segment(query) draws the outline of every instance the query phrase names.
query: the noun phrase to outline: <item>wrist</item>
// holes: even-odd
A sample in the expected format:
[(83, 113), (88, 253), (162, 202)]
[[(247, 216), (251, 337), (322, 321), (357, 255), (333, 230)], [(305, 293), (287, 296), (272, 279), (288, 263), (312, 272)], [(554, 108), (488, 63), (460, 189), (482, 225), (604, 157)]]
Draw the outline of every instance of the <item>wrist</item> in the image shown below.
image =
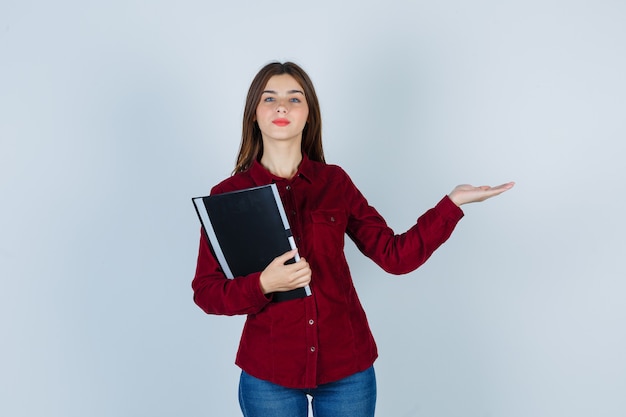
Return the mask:
[(273, 292), (271, 288), (270, 289), (264, 279), (264, 275), (262, 272), (259, 276), (259, 287), (261, 291), (264, 295), (268, 295), (266, 294)]
[(459, 207), (465, 203), (461, 201), (460, 200), (457, 195), (453, 192), (449, 194), (448, 197), (457, 207)]

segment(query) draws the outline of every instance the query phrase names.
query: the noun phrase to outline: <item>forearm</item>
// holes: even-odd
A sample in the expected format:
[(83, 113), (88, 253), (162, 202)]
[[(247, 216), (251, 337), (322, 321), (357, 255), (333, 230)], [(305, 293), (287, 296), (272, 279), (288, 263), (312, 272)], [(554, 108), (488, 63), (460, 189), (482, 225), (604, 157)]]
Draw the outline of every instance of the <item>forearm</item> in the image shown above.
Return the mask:
[(254, 273), (246, 276), (229, 279), (224, 275), (212, 253), (203, 235), (201, 239), (196, 271), (192, 284), (194, 302), (204, 311), (209, 314), (227, 315), (248, 314), (258, 313), (270, 302), (271, 298), (264, 295), (260, 287), (259, 278), (261, 273)]
[(386, 225), (382, 219), (377, 220), (374, 214), (368, 226), (364, 221), (351, 236), (361, 251), (386, 271), (393, 274), (403, 274), (411, 272), (420, 266), (449, 238), (457, 223), (462, 218), (463, 213), (448, 197), (444, 197), (436, 206), (425, 212), (407, 232), (397, 235)]

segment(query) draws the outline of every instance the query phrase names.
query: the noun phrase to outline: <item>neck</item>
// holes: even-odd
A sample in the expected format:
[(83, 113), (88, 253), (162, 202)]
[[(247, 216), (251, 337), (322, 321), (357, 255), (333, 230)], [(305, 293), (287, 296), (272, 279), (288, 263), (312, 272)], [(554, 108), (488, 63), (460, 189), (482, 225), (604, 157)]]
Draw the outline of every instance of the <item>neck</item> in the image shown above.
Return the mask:
[(274, 175), (283, 178), (289, 179), (293, 177), (297, 171), (299, 165), (302, 160), (302, 155), (299, 141), (298, 143), (272, 144), (264, 143), (263, 154), (261, 158), (260, 163)]

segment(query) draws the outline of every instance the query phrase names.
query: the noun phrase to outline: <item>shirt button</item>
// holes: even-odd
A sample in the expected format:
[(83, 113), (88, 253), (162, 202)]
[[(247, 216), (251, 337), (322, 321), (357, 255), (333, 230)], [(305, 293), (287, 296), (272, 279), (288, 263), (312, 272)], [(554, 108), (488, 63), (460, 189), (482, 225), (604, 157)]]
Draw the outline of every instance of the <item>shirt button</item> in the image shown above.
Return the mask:
[(314, 351), (316, 350), (314, 346), (310, 348), (311, 353), (312, 352), (316, 352)]
[(286, 188), (287, 191), (291, 190), (291, 186), (289, 185), (287, 185)]
[(330, 219), (331, 222), (335, 222), (335, 218), (331, 216)]
[(312, 319), (310, 319), (308, 323), (311, 325), (315, 324), (314, 323), (314, 320)]

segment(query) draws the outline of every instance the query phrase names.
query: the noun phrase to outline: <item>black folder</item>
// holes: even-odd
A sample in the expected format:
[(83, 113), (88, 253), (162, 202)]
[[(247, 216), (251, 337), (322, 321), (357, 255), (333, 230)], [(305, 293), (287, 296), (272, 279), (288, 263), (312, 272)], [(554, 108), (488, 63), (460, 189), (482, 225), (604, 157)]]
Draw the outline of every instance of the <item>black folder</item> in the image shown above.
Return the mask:
[[(296, 247), (276, 185), (270, 184), (216, 195), (192, 198), (197, 214), (214, 253), (225, 275), (230, 279), (256, 272), (263, 271), (273, 259)], [(309, 286), (285, 292), (274, 292), (272, 301), (286, 301), (311, 295)], [(297, 256), (286, 263), (292, 263), (300, 260)]]

